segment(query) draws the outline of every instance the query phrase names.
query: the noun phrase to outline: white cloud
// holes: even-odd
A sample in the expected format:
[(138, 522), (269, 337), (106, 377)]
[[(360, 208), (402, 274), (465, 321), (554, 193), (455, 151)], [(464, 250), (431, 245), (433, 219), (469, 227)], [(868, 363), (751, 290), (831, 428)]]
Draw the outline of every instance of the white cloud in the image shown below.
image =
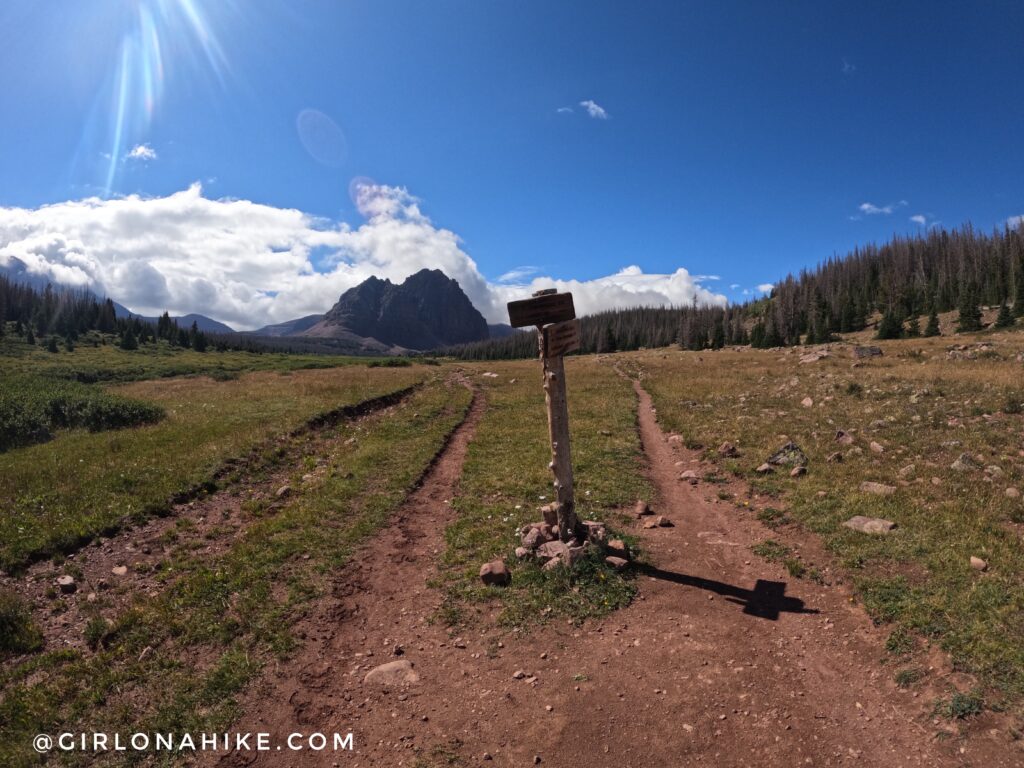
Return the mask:
[(398, 282), (423, 268), (437, 268), (455, 279), (490, 323), (507, 321), (505, 303), (547, 286), (572, 291), (580, 315), (607, 309), (640, 305), (725, 304), (725, 297), (707, 290), (684, 268), (669, 274), (647, 274), (634, 266), (595, 280), (559, 280), (533, 275), (529, 282), (514, 285), (488, 282), (453, 231), (435, 226), (420, 210), (419, 201), (404, 188), (366, 183), (353, 186), (353, 198), (366, 221), (358, 226), (319, 219), (302, 212), (241, 200), (205, 198), (199, 184), (165, 197), (90, 198), (29, 209), (0, 207), (0, 265), (17, 256), (33, 272), (62, 283), (93, 287), (143, 314), (202, 312), (242, 330), (328, 310), (342, 292), (373, 275)]
[(573, 114), (573, 108), (566, 106), (557, 108), (556, 112), (560, 114)]
[(147, 144), (137, 144), (125, 155), (126, 159), (146, 161), (156, 160), (158, 156), (155, 150)]
[(842, 74), (849, 76), (856, 72), (857, 67), (846, 59), (844, 58), (842, 61), (842, 66), (841, 70)]
[(919, 215), (914, 215), (909, 218), (910, 221), (924, 227), (927, 223), (927, 217), (922, 214), (917, 214)]
[(496, 281), (500, 283), (505, 283), (520, 284), (528, 277), (537, 273), (540, 269), (534, 266), (524, 265), (512, 269), (501, 275)]
[(740, 288), (740, 284), (739, 284), (734, 283), (730, 284), (729, 288), (733, 290)]
[(761, 293), (768, 293), (772, 291), (775, 285), (771, 283), (763, 283), (756, 286), (756, 290)]
[(1024, 222), (1024, 215), (1019, 215), (1010, 217), (1006, 221), (1006, 225), (1012, 229), (1020, 227)]
[(609, 115), (605, 109), (592, 100), (586, 100), (579, 102), (579, 105), (585, 109), (591, 118), (600, 119), (608, 119)]

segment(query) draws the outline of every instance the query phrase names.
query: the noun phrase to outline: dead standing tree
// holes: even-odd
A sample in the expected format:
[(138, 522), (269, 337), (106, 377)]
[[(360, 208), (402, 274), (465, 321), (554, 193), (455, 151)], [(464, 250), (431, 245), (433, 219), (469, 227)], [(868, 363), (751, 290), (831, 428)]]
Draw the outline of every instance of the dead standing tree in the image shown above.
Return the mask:
[(555, 288), (536, 292), (532, 298), (508, 303), (510, 323), (513, 327), (537, 326), (539, 353), (542, 364), (552, 458), (549, 467), (553, 473), (559, 538), (563, 543), (583, 536), (576, 515), (566, 390), (563, 355), (580, 347), (580, 325), (576, 317), (571, 293), (558, 293)]

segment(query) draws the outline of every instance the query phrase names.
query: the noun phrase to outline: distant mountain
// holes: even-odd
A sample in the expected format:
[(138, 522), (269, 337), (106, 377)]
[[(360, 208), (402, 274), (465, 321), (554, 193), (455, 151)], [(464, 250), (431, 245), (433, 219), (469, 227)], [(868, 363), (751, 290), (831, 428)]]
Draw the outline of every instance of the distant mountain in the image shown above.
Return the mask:
[(314, 314), (300, 318), (262, 327), (262, 328), (247, 333), (251, 335), (270, 337), (279, 337), (300, 335), (319, 322), (325, 317), (321, 314)]
[[(189, 329), (194, 321), (199, 330), (208, 333), (221, 333), (226, 334), (235, 333), (234, 329), (227, 325), (201, 314), (190, 313), (182, 316), (170, 316), (172, 320), (175, 320), (180, 328)], [(135, 317), (146, 323), (156, 324), (159, 318), (146, 316), (134, 312), (114, 301), (115, 315), (120, 318), (125, 317)]]
[(399, 284), (373, 277), (345, 292), (321, 320), (294, 335), (351, 340), (362, 339), (395, 350), (427, 350), (488, 339), (489, 332), (486, 320), (472, 304), (457, 282), (438, 270), (423, 269)]
[(488, 324), (489, 338), (494, 339), (498, 339), (503, 338), (522, 332), (521, 329), (517, 329), (507, 324), (502, 323), (498, 324)]

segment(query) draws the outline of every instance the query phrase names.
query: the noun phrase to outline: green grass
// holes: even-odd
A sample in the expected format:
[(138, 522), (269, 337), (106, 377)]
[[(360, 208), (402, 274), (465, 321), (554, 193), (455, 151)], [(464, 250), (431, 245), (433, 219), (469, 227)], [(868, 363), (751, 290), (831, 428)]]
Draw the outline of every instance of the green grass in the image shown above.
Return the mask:
[[(998, 351), (984, 360), (950, 360), (945, 347), (971, 340), (942, 338), (880, 343), (885, 355), (852, 369), (848, 347), (836, 346), (830, 357), (809, 365), (798, 364), (799, 351), (728, 350), (698, 353), (663, 350), (625, 354), (625, 364), (639, 375), (654, 400), (664, 428), (680, 433), (687, 442), (713, 446), (729, 440), (743, 451), (740, 459), (723, 459), (708, 453), (720, 473), (740, 478), (752, 486), (751, 503), (764, 523), (777, 529), (780, 542), (785, 542), (785, 530), (777, 526), (787, 519), (819, 535), (854, 582), (861, 600), (876, 622), (900, 629), (948, 652), (957, 670), (970, 673), (1024, 710), (1024, 548), (1021, 544), (1022, 502), (1003, 493), (1011, 485), (1024, 490), (1024, 417), (1018, 411), (1021, 369), (1015, 355), (1024, 347), (1020, 333), (987, 335)], [(782, 472), (761, 478), (752, 470), (788, 439), (796, 442), (810, 458), (808, 475), (794, 479)], [(895, 520), (899, 528), (888, 536), (867, 536), (842, 527), (841, 523), (856, 514)], [(897, 486), (896, 494), (884, 498), (858, 491), (865, 479)], [(979, 468), (966, 472), (950, 471), (950, 465), (962, 452), (982, 456)], [(984, 574), (970, 569), (970, 555), (983, 557), (990, 565)], [(855, 445), (845, 447), (834, 440), (840, 428), (855, 435)], [(825, 458), (840, 450), (842, 463), (827, 463)], [(885, 448), (881, 454), (869, 449), (872, 440)], [(800, 405), (808, 395), (815, 403), (810, 409)], [(983, 468), (995, 465), (1000, 471), (987, 474)]]
[[(0, 753), (13, 768), (38, 764), (31, 747), (31, 734), (67, 730), (191, 732), (224, 730), (237, 714), (237, 693), (273, 658), (288, 654), (297, 642), (290, 630), (315, 596), (323, 594), (355, 548), (378, 530), (398, 507), (466, 411), (470, 397), (464, 387), (435, 379), (390, 412), (377, 414), (356, 425), (340, 424), (326, 451), (332, 471), (317, 485), (304, 484), (273, 513), (261, 511), (248, 520), (245, 531), (222, 556), (203, 557), (184, 547), (160, 569), (167, 586), (156, 598), (140, 597), (105, 630), (94, 621), (84, 628), (96, 652), (43, 651), (0, 673)], [(289, 439), (288, 455), (301, 455), (305, 434)]]
[[(537, 361), (473, 367), (474, 372), (500, 371), (498, 379), (479, 378), (489, 404), (468, 452), (459, 491), (453, 503), (459, 518), (448, 527), (440, 583), (447, 593), (441, 618), (451, 624), (470, 621), (491, 602), (500, 604), (500, 622), (506, 626), (523, 626), (558, 615), (581, 621), (590, 616), (601, 615), (629, 603), (636, 590), (632, 581), (605, 565), (602, 558), (589, 558), (570, 570), (543, 571), (533, 563), (517, 562), (513, 554), (521, 525), (541, 518), (538, 508), (552, 498), (546, 414)], [(643, 474), (643, 457), (636, 426), (636, 401), (630, 384), (594, 358), (575, 358), (567, 361), (567, 382), (576, 494), (580, 519), (599, 519), (614, 527), (624, 522), (619, 513), (639, 498), (648, 498), (651, 490)], [(504, 557), (513, 573), (512, 586), (502, 589), (484, 587), (477, 578), (480, 564), (498, 557)]]
[[(402, 370), (370, 369), (365, 366), (346, 366), (327, 370), (304, 370), (284, 375), (279, 372), (248, 373), (233, 381), (216, 381), (206, 377), (150, 380), (117, 386), (107, 391), (159, 407), (167, 414), (160, 423), (118, 431), (90, 432), (82, 429), (65, 431), (49, 442), (0, 454), (0, 505), (6, 513), (0, 517), (0, 569), (15, 569), (36, 558), (70, 550), (91, 538), (168, 510), (174, 497), (202, 488), (208, 488), (227, 461), (240, 459), (324, 413), (422, 381), (430, 369), (418, 366)], [(230, 482), (230, 472), (220, 482)]]
[(32, 617), (29, 607), (15, 594), (6, 590), (0, 590), (0, 659), (9, 655), (28, 653), (38, 650), (42, 643), (42, 636)]

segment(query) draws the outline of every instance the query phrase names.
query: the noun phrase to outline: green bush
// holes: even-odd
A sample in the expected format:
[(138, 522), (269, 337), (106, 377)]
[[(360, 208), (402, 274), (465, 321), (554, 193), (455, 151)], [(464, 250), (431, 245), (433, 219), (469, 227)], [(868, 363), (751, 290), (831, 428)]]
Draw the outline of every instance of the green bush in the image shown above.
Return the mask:
[(400, 367), (408, 367), (412, 365), (411, 361), (406, 358), (393, 357), (393, 358), (371, 360), (367, 366), (372, 368), (377, 367), (395, 368)]
[(163, 409), (155, 405), (112, 394), (96, 387), (69, 381), (43, 379), (32, 377), (3, 377), (0, 381), (0, 451), (44, 441), (50, 438), (54, 429), (85, 428), (91, 431), (102, 431), (158, 422), (164, 415)]

